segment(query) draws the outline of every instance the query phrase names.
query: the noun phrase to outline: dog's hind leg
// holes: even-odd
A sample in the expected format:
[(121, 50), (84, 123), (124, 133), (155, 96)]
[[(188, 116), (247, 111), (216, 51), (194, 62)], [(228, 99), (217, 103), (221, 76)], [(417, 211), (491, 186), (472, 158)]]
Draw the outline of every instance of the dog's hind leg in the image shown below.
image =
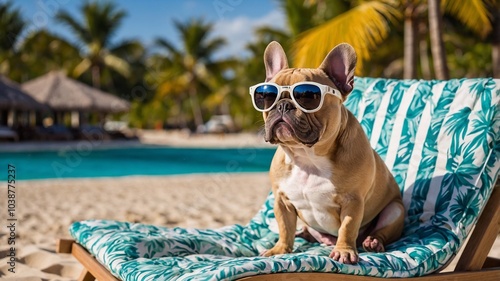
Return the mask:
[(404, 224), (404, 207), (401, 200), (395, 200), (386, 206), (379, 215), (376, 225), (374, 228), (361, 244), (366, 251), (373, 252), (380, 252), (385, 251), (385, 247), (383, 246), (398, 240), (402, 232)]
[(328, 246), (332, 246), (336, 245), (337, 241), (337, 237), (329, 234), (319, 232), (312, 228), (307, 226), (304, 226), (301, 231), (297, 232), (296, 232), (295, 236), (298, 237), (302, 238), (309, 242), (318, 242), (324, 244)]

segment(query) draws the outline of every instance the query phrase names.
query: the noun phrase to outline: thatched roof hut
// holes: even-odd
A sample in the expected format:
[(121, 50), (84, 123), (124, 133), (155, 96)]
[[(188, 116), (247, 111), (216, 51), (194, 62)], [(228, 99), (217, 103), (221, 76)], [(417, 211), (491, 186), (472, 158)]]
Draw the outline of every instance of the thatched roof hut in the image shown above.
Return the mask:
[(30, 95), (23, 91), (19, 85), (15, 82), (0, 74), (0, 110), (16, 110), (35, 111), (48, 110), (48, 107), (42, 104), (37, 101)]
[(22, 84), (22, 89), (32, 96), (35, 100), (48, 106), (57, 111), (76, 111), (112, 113), (128, 111), (130, 107), (129, 103), (122, 99), (94, 88), (68, 77), (62, 72), (53, 71), (47, 74), (26, 82)]

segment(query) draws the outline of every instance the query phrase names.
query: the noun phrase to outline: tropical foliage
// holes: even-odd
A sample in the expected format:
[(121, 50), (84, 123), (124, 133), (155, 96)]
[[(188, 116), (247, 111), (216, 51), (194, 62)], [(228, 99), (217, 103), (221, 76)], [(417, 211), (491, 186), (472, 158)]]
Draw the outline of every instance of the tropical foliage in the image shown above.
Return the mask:
[[(124, 11), (118, 9), (115, 5), (110, 2), (95, 2), (86, 2), (81, 8), (81, 12), (84, 16), (83, 22), (76, 21), (74, 16), (65, 11), (59, 12), (56, 16), (59, 21), (68, 26), (78, 39), (80, 43), (84, 43), (84, 53), (82, 61), (73, 69), (73, 73), (77, 78), (84, 73), (90, 71), (92, 76), (92, 83), (94, 87), (100, 88), (102, 79), (106, 75), (104, 71), (109, 69), (114, 71), (127, 78), (131, 77), (131, 66), (129, 62), (123, 58), (123, 53), (128, 53), (141, 52), (142, 47), (139, 42), (132, 40), (124, 40), (116, 44), (112, 44), (112, 37), (126, 15)], [(107, 83), (113, 83), (108, 80)]]
[[(494, 0), (451, 0), (441, 1), (440, 9), (442, 13), (430, 13), (432, 1), (416, 0), (349, 1), (345, 0), (277, 0), (278, 6), (285, 15), (286, 29), (280, 30), (270, 26), (262, 26), (255, 30), (253, 39), (247, 44), (245, 52), (250, 55), (239, 57), (222, 57), (213, 55), (225, 48), (228, 38), (214, 37), (214, 23), (201, 19), (173, 22), (179, 38), (158, 38), (155, 44), (146, 48), (141, 42), (130, 39), (117, 40), (116, 33), (128, 16), (120, 7), (119, 2), (86, 1), (81, 4), (78, 15), (63, 11), (57, 13), (56, 18), (61, 27), (71, 31), (72, 37), (63, 38), (44, 29), (28, 30), (27, 22), (13, 1), (0, 3), (0, 27), (3, 32), (0, 36), (0, 72), (21, 83), (52, 70), (61, 70), (81, 81), (130, 100), (133, 104), (131, 112), (124, 117), (133, 127), (152, 128), (185, 128), (196, 129), (214, 115), (231, 115), (238, 129), (260, 129), (262, 116), (253, 110), (247, 91), (248, 86), (262, 81), (264, 76), (263, 51), (271, 40), (279, 41), (290, 56), (289, 65), (317, 67), (329, 50), (339, 42), (348, 42), (354, 46), (358, 55), (357, 75), (361, 76), (427, 79), (453, 77), (471, 77), (500, 76), (500, 5)], [(443, 44), (443, 49), (436, 51), (429, 35), (431, 31)], [(432, 29), (428, 22), (435, 21), (437, 16), (443, 22), (440, 30)], [(442, 76), (443, 66), (449, 70), (449, 74)]]
[(0, 37), (0, 73), (8, 73), (14, 70), (14, 66), (18, 61), (20, 54), (15, 48), (15, 45), (19, 40), (20, 35), (25, 26), (25, 23), (21, 16), (19, 9), (13, 9), (11, 1), (3, 4), (0, 3), (0, 29), (2, 30), (2, 34)]
[[(41, 30), (28, 35), (22, 43), (20, 47), (25, 54), (38, 54), (38, 56), (32, 56), (28, 55), (20, 56), (21, 63), (16, 67), (22, 71), (22, 73), (16, 74), (10, 74), (17, 80), (29, 80), (43, 75), (52, 70), (63, 70), (72, 69), (76, 67), (80, 61), (79, 50), (64, 39), (51, 33), (46, 30)], [(47, 58), (44, 63), (39, 63), (39, 56)]]
[[(442, 37), (443, 27), (441, 26), (442, 16), (438, 8), (457, 19), (464, 26), (483, 38), (491, 32), (491, 23), (487, 9), (487, 4), (491, 1), (472, 0), (468, 1), (454, 0), (439, 1), (401, 0), (352, 1), (352, 6), (329, 20), (303, 33), (294, 44), (297, 54), (295, 62), (297, 66), (312, 65), (319, 65), (327, 53), (336, 45), (343, 42), (348, 42), (356, 49), (361, 63), (368, 61), (372, 58), (374, 50), (378, 49), (382, 43), (390, 37), (392, 29), (398, 29), (404, 22), (404, 30), (405, 66), (411, 66), (405, 78), (414, 78), (416, 72), (413, 68), (417, 67), (415, 58), (417, 49), (418, 37), (428, 40), (426, 34), (419, 34), (418, 30), (425, 20), (428, 10), (430, 29), (423, 31), (431, 33), (431, 47), (435, 65), (446, 68), (446, 57), (435, 57), (438, 55), (445, 56), (444, 50), (436, 49), (442, 45)], [(449, 74), (442, 74), (443, 69), (437, 67), (436, 71), (438, 78), (447, 79)], [(339, 1), (325, 1), (326, 4), (338, 6)], [(358, 75), (363, 73), (362, 64), (358, 64)], [(441, 4), (431, 5), (437, 2)]]
[[(189, 106), (192, 112), (193, 120), (196, 127), (200, 126), (204, 124), (204, 116), (201, 102), (209, 95), (220, 89), (224, 83), (217, 83), (223, 78), (223, 74), (232, 63), (228, 60), (213, 61), (213, 56), (214, 52), (222, 48), (225, 43), (224, 38), (209, 38), (213, 26), (201, 20), (196, 19), (186, 22), (174, 22), (175, 26), (181, 37), (182, 46), (175, 46), (170, 42), (159, 37), (156, 41), (157, 46), (162, 48), (166, 51), (166, 55), (162, 56), (155, 56), (158, 61), (169, 66), (154, 74), (158, 80), (157, 98), (162, 100), (169, 99), (175, 100), (174, 104), (176, 113), (185, 125), (186, 117), (182, 114), (185, 107)], [(220, 102), (216, 102), (213, 107), (220, 105)], [(221, 98), (224, 98), (224, 94), (220, 94)]]

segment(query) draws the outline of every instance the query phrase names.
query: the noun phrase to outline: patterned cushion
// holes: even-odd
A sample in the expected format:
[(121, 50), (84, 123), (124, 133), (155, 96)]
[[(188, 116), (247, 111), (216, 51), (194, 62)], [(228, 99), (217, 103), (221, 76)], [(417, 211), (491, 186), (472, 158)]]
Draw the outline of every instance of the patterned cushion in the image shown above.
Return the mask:
[(385, 253), (365, 253), (360, 249), (360, 262), (355, 265), (340, 264), (327, 257), (332, 248), (296, 238), (293, 253), (267, 258), (257, 256), (264, 250), (273, 246), (278, 238), (273, 210), (273, 197), (271, 193), (259, 213), (245, 226), (234, 225), (212, 230), (169, 228), (115, 221), (84, 221), (74, 223), (70, 228), (71, 235), (115, 275), (124, 280), (192, 280), (235, 279), (258, 274), (285, 272), (333, 272), (381, 277), (408, 277), (425, 275), (439, 270), (455, 255), (466, 238), (490, 195), (500, 167), (500, 80), (488, 79), (467, 79), (442, 81), (400, 80), (365, 78), (356, 78), (354, 90), (345, 104), (360, 121), (374, 148), (384, 160), (399, 184), (407, 212), (403, 237), (399, 241), (387, 246)]

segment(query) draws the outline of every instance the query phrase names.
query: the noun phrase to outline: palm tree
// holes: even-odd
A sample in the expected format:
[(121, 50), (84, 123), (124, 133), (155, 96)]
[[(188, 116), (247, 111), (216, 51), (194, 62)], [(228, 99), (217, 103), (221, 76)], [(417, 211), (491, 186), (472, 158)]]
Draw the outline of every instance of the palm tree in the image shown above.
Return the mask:
[(438, 79), (449, 79), (449, 71), (447, 66), (446, 55), (444, 48), (443, 38), (442, 17), (441, 9), (455, 17), (468, 28), (483, 38), (490, 32), (492, 28), (487, 7), (487, 2), (470, 0), (466, 1), (450, 0), (445, 1), (433, 0), (429, 0), (428, 6), (429, 14), (429, 20), (431, 43), (431, 47), (436, 75)]
[(493, 22), (492, 31), (491, 35), (492, 49), (493, 75), (496, 78), (500, 78), (500, 4), (495, 7), (494, 5)]
[[(311, 29), (300, 35), (294, 44), (296, 55), (295, 61), (299, 66), (306, 65), (319, 65), (325, 56), (332, 47), (341, 42), (348, 42), (355, 48), (358, 54), (358, 61), (357, 74), (361, 74), (362, 62), (369, 60), (371, 51), (375, 49), (388, 38), (391, 24), (399, 23), (401, 19), (408, 20), (408, 27), (404, 30), (413, 33), (405, 37), (405, 46), (411, 50), (405, 50), (405, 65), (416, 68), (416, 43), (415, 25), (412, 21), (420, 15), (423, 10), (428, 7), (426, 1), (418, 0), (381, 0), (379, 1), (360, 1), (358, 5), (318, 26)], [(460, 0), (448, 0), (442, 2), (443, 11), (453, 16), (469, 29), (481, 34), (488, 31), (490, 24), (484, 2), (475, 0), (464, 1)], [(413, 69), (408, 68), (406, 78), (417, 72)], [(429, 13), (435, 13), (435, 6), (433, 6), (434, 11)], [(434, 60), (439, 59), (434, 56)]]
[(213, 61), (213, 53), (225, 44), (225, 40), (219, 37), (215, 38), (210, 38), (210, 34), (213, 28), (212, 24), (203, 22), (203, 20), (194, 19), (183, 23), (175, 21), (174, 23), (176, 28), (180, 34), (182, 45), (180, 49), (168, 41), (163, 39), (156, 39), (156, 45), (166, 50), (168, 54), (168, 58), (172, 63), (172, 67), (165, 70), (165, 75), (164, 80), (158, 89), (171, 89), (169, 85), (175, 85), (174, 88), (188, 94), (195, 125), (198, 127), (204, 123), (199, 93), (206, 92), (210, 89), (209, 80), (213, 77), (212, 73), (221, 73), (227, 66), (227, 61)]
[(18, 43), (20, 36), (24, 29), (26, 24), (21, 15), (19, 9), (14, 9), (12, 6), (12, 2), (4, 2), (0, 4), (0, 30), (2, 30), (0, 38), (0, 73), (8, 74), (16, 68), (11, 66), (18, 64), (14, 61), (19, 57), (15, 47), (16, 43)]
[[(19, 52), (23, 54), (19, 59), (21, 63), (17, 66), (23, 73), (11, 73), (17, 81), (26, 81), (45, 74), (50, 71), (55, 70), (61, 70), (67, 72), (71, 71), (80, 62), (79, 51), (77, 48), (65, 40), (51, 33), (43, 29), (28, 35), (19, 45)], [(43, 63), (40, 63), (40, 58), (43, 58)]]
[(316, 26), (315, 17), (318, 13), (316, 6), (312, 3), (307, 3), (302, 0), (282, 0), (279, 1), (282, 8), (287, 16), (286, 18), (288, 27), (292, 35), (293, 36), (297, 36), (304, 31), (313, 27)]
[(418, 12), (419, 6), (412, 1), (407, 1), (403, 11), (404, 17), (404, 63), (403, 78), (409, 79), (417, 76), (417, 62), (418, 30)]
[(397, 22), (402, 16), (397, 6), (394, 5), (394, 1), (384, 0), (382, 1), (360, 1), (358, 5), (307, 31), (301, 34), (294, 43), (295, 63), (298, 66), (305, 66), (316, 67), (321, 63), (327, 53), (336, 45), (343, 42), (348, 42), (357, 50), (358, 59), (357, 74), (361, 73), (363, 61), (369, 60), (371, 51), (374, 49), (388, 37), (389, 33), (389, 22)]
[(234, 78), (228, 84), (231, 90), (226, 93), (226, 99), (228, 105), (230, 114), (234, 117), (235, 123), (240, 127), (246, 129), (254, 129), (263, 124), (262, 115), (253, 108), (252, 102), (248, 93), (248, 87), (265, 81), (265, 67), (263, 57), (265, 49), (271, 40), (281, 42), (285, 50), (290, 50), (290, 34), (285, 31), (276, 29), (269, 27), (260, 27), (254, 31), (255, 36), (255, 40), (246, 45), (246, 49), (250, 54), (247, 58), (243, 58), (233, 69), (234, 73)]
[(449, 79), (449, 72), (448, 67), (446, 61), (446, 53), (444, 47), (444, 43), (442, 35), (443, 25), (442, 21), (441, 8), (440, 6), (441, 2), (440, 0), (428, 0), (429, 22), (429, 28), (431, 47), (432, 54), (436, 76), (436, 78), (442, 80)]
[(129, 76), (131, 71), (129, 63), (117, 54), (124, 51), (142, 48), (139, 42), (132, 40), (125, 40), (115, 44), (112, 43), (112, 38), (116, 31), (120, 26), (123, 19), (126, 15), (123, 10), (118, 10), (116, 6), (109, 2), (100, 2), (96, 1), (83, 4), (80, 10), (84, 17), (84, 21), (78, 21), (72, 15), (65, 11), (60, 12), (55, 16), (59, 21), (69, 27), (81, 43), (85, 46), (84, 57), (82, 61), (76, 66), (73, 72), (74, 76), (78, 77), (87, 71), (91, 72), (93, 86), (97, 88), (101, 88), (102, 76), (103, 69), (108, 68), (116, 72), (125, 77)]

